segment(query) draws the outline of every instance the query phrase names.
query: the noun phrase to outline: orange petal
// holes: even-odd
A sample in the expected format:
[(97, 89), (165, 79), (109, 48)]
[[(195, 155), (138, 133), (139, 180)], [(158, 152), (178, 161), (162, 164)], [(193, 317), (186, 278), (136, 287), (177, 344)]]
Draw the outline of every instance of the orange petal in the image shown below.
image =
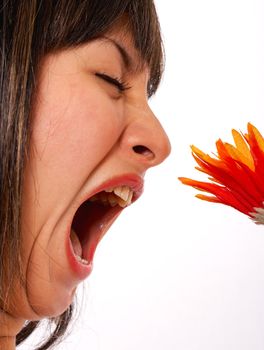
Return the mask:
[(193, 154), (194, 155), (195, 155), (200, 159), (205, 162), (209, 163), (210, 164), (218, 165), (219, 161), (218, 160), (213, 158), (206, 154), (196, 147), (192, 145), (191, 147)]
[(202, 194), (198, 194), (194, 196), (196, 197), (196, 198), (210, 202), (219, 203), (221, 203), (216, 197), (208, 196)]
[(223, 160), (226, 160), (231, 158), (225, 146), (225, 145), (221, 139), (219, 139), (218, 141), (217, 139), (216, 146), (218, 154), (218, 157)]
[(254, 134), (256, 140), (258, 144), (258, 145), (262, 152), (264, 152), (264, 139), (260, 132), (259, 131), (255, 126), (250, 123), (248, 123), (248, 130), (249, 136), (253, 134)]
[(239, 160), (243, 163), (247, 165), (250, 169), (254, 171), (255, 170), (254, 161), (254, 160), (250, 152), (250, 149), (248, 145), (243, 138), (237, 131), (233, 129), (232, 132), (235, 143), (237, 148), (229, 144), (226, 144), (229, 150), (229, 153), (232, 154), (235, 159)]
[(246, 158), (251, 159), (251, 160), (253, 163), (254, 164), (252, 156), (250, 152), (249, 146), (245, 139), (237, 130), (233, 129), (232, 131), (232, 135), (236, 146), (239, 152), (243, 154)]

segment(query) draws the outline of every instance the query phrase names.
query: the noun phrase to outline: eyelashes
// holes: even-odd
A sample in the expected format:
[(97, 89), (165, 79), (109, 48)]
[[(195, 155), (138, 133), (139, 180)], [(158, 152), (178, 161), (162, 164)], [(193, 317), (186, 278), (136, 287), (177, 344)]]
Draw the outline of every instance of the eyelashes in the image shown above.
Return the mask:
[(121, 93), (131, 88), (127, 83), (119, 78), (110, 76), (108, 74), (102, 73), (95, 73), (95, 75), (102, 79), (110, 84), (111, 84), (117, 88), (120, 93)]

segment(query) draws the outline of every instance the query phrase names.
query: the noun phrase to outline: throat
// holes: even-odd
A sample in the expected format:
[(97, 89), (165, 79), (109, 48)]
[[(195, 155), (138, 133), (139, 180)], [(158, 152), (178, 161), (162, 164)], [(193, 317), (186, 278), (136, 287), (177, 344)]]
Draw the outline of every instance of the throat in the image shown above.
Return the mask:
[(0, 347), (1, 349), (10, 350), (15, 350), (16, 348), (16, 339), (15, 335), (14, 337), (11, 337), (7, 336), (9, 337), (2, 336), (4, 337), (0, 337)]
[(26, 320), (12, 315), (11, 313), (5, 312), (5, 311), (1, 309), (2, 305), (1, 304), (0, 310), (0, 349), (11, 350), (15, 350), (16, 348), (16, 337), (18, 333), (22, 330), (25, 324)]

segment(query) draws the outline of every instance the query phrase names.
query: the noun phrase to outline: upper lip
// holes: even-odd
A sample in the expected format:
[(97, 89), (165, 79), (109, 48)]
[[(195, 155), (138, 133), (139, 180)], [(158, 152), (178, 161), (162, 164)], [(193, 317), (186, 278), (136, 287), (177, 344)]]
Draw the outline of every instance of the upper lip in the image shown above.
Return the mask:
[(144, 186), (144, 182), (143, 177), (140, 176), (136, 174), (123, 174), (125, 175), (120, 175), (112, 178), (105, 181), (88, 193), (84, 194), (80, 200), (77, 205), (78, 207), (83, 203), (88, 200), (96, 194), (103, 191), (107, 190), (107, 189), (116, 187), (121, 186), (127, 186), (131, 188), (133, 192), (133, 197), (132, 202), (134, 202), (140, 197), (143, 192)]

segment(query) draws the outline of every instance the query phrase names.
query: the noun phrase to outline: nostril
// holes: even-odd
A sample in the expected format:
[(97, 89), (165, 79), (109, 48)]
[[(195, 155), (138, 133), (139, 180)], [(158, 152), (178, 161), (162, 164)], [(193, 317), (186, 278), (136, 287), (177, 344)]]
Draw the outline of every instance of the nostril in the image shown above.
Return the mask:
[(138, 146), (134, 146), (133, 149), (134, 152), (145, 157), (146, 158), (151, 160), (155, 158), (155, 156), (153, 152), (148, 148), (146, 146), (140, 145), (136, 145)]

